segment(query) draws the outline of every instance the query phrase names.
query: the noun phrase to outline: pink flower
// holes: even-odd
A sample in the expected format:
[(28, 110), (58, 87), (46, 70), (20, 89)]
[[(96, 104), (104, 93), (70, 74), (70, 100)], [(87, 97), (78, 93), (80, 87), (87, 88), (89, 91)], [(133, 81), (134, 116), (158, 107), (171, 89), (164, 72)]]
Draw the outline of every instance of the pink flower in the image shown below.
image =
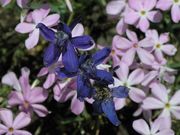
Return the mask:
[(168, 92), (164, 85), (158, 83), (154, 83), (150, 86), (152, 87), (152, 91), (151, 91), (153, 96), (151, 97), (147, 97), (143, 102), (143, 108), (147, 110), (154, 110), (161, 109), (163, 110), (160, 115), (159, 117), (171, 117), (171, 113), (176, 119), (180, 119), (180, 93), (179, 89), (170, 99), (168, 93)]
[(167, 33), (160, 34), (160, 36), (159, 36), (157, 31), (155, 30), (148, 30), (146, 33), (146, 37), (148, 37), (152, 39), (153, 39), (153, 43), (154, 45), (153, 50), (157, 59), (160, 61), (162, 61), (164, 58), (163, 53), (170, 56), (176, 55), (175, 54), (177, 50), (174, 45), (166, 43), (169, 41), (169, 34)]
[(132, 25), (136, 25), (137, 28), (140, 28), (141, 31), (146, 32), (149, 28), (150, 24), (149, 21), (156, 23), (161, 21), (162, 17), (162, 14), (158, 11), (152, 9), (155, 7), (157, 0), (129, 0), (129, 6), (131, 9), (131, 11), (127, 12), (125, 15), (125, 22), (128, 24)]
[[(28, 0), (16, 0), (16, 1), (18, 5), (18, 6), (22, 8), (26, 6), (28, 2)], [(0, 0), (0, 4), (1, 3), (3, 7), (9, 4), (12, 0)]]
[(141, 119), (135, 120), (133, 123), (133, 127), (135, 131), (142, 135), (174, 135), (174, 131), (168, 127), (165, 126), (166, 122), (166, 119), (160, 118), (158, 119), (157, 119), (153, 122), (150, 123), (150, 125), (147, 124), (145, 120)]
[[(36, 27), (38, 23), (42, 23), (49, 27), (55, 26), (57, 24), (60, 17), (58, 14), (56, 14), (48, 15), (50, 11), (49, 7), (45, 6), (47, 7), (43, 7), (39, 9), (37, 9), (31, 12), (29, 18), (30, 16), (29, 21), (25, 22), (22, 22), (17, 25), (15, 29), (18, 32), (23, 34), (25, 33), (29, 33), (29, 38), (25, 40), (25, 45), (27, 49), (31, 49), (36, 46), (39, 40), (39, 36), (40, 32), (38, 28), (36, 28)], [(30, 21), (32, 22), (29, 22)]]
[(12, 86), (16, 91), (11, 92), (9, 96), (8, 104), (11, 106), (16, 106), (18, 105), (20, 110), (30, 115), (34, 112), (39, 116), (42, 117), (46, 116), (48, 114), (48, 110), (42, 105), (40, 104), (43, 102), (47, 99), (48, 95), (48, 92), (42, 88), (40, 87), (34, 87), (30, 86), (29, 81), (29, 76), (30, 72), (29, 69), (25, 68), (22, 68), (21, 73), (22, 74), (18, 81), (16, 75), (12, 72), (7, 73), (2, 79), (2, 83)]
[(128, 30), (127, 29), (126, 34), (129, 39), (129, 40), (123, 37), (119, 38), (119, 45), (116, 47), (118, 48), (126, 51), (126, 54), (125, 52), (122, 58), (122, 61), (126, 62), (129, 66), (134, 62), (135, 56), (137, 52), (137, 54), (142, 63), (149, 65), (151, 65), (154, 61), (154, 57), (150, 52), (145, 49), (146, 48), (151, 48), (153, 46), (152, 39), (150, 38), (146, 38), (140, 41), (139, 42), (136, 34), (136, 33), (132, 31)]
[(171, 7), (171, 12), (172, 20), (176, 23), (178, 23), (180, 20), (180, 1), (178, 0), (159, 0), (157, 3), (156, 7), (164, 11), (169, 10)]
[(32, 135), (31, 133), (24, 130), (20, 130), (30, 124), (31, 120), (31, 118), (26, 114), (22, 112), (18, 114), (14, 120), (13, 119), (13, 114), (10, 110), (4, 109), (0, 109), (0, 120), (1, 120), (3, 124), (0, 124), (0, 134), (3, 135), (3, 134), (10, 135)]

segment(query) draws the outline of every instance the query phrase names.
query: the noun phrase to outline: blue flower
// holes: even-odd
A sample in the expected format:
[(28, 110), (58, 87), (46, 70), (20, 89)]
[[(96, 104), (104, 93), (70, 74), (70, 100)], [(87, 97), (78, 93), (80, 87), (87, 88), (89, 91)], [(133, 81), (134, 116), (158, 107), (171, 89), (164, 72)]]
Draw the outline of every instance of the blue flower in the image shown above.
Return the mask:
[(76, 26), (77, 22), (74, 23), (69, 27), (65, 24), (61, 22), (58, 26), (58, 31), (56, 32), (48, 28), (48, 27), (41, 23), (40, 22), (37, 26), (40, 30), (41, 35), (48, 41), (50, 42), (50, 44), (45, 50), (43, 58), (45, 67), (46, 66), (49, 66), (56, 62), (62, 53), (62, 61), (65, 69), (69, 72), (77, 72), (78, 70), (79, 65), (78, 61), (77, 48), (82, 49), (86, 49), (91, 47), (94, 43), (93, 39), (89, 36), (86, 35), (82, 36), (72, 37), (71, 30)]
[(91, 79), (95, 80), (96, 82), (108, 84), (112, 84), (114, 81), (112, 74), (112, 73), (102, 70), (97, 69), (96, 66), (103, 62), (109, 55), (111, 51), (109, 48), (104, 48), (104, 49), (97, 51), (95, 54), (91, 55), (81, 55), (78, 62), (79, 64), (78, 71), (76, 72), (69, 72), (64, 68), (58, 68), (56, 71), (57, 75), (61, 78), (68, 78), (72, 77), (77, 76), (77, 95), (80, 100), (82, 100), (86, 97), (92, 97), (93, 94), (95, 90), (94, 89), (91, 85), (90, 80)]
[(117, 126), (121, 123), (120, 122), (117, 116), (113, 99), (114, 97), (119, 98), (124, 98), (128, 96), (128, 88), (127, 88), (123, 86), (116, 87), (111, 89), (106, 85), (98, 84), (98, 87), (97, 85), (96, 90), (94, 96), (93, 96), (95, 101), (93, 103), (93, 107), (95, 112), (99, 114), (100, 114), (104, 113), (105, 115), (113, 125)]

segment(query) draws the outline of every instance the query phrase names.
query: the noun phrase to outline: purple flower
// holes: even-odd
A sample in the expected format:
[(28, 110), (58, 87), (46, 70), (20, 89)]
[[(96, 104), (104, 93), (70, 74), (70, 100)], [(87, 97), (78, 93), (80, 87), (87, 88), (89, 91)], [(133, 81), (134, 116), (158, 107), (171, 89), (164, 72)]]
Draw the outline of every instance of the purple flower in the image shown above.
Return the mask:
[(0, 134), (3, 135), (3, 134), (10, 135), (32, 135), (31, 133), (24, 130), (20, 130), (30, 124), (31, 120), (31, 118), (26, 114), (22, 112), (17, 115), (13, 121), (13, 114), (10, 110), (6, 109), (0, 109), (0, 119), (2, 122), (2, 124), (0, 124)]
[(127, 24), (136, 25), (136, 27), (140, 29), (141, 31), (146, 32), (149, 28), (150, 24), (149, 21), (157, 23), (161, 21), (162, 17), (162, 15), (159, 11), (155, 10), (152, 9), (155, 7), (157, 0), (129, 0), (129, 7), (132, 9), (124, 15), (125, 17), (125, 21)]
[(46, 116), (48, 114), (48, 110), (42, 105), (40, 104), (42, 103), (46, 100), (48, 96), (48, 92), (42, 88), (40, 87), (34, 87), (30, 86), (29, 81), (29, 76), (30, 72), (29, 69), (25, 68), (22, 68), (21, 73), (22, 71), (22, 74), (18, 81), (16, 75), (12, 72), (7, 73), (2, 79), (2, 83), (12, 86), (16, 91), (11, 92), (9, 96), (8, 104), (11, 106), (19, 106), (19, 109), (24, 112), (30, 115), (34, 112), (39, 116), (42, 117)]
[[(18, 5), (18, 6), (22, 8), (26, 6), (29, 0), (16, 0), (16, 1)], [(1, 3), (3, 7), (9, 4), (12, 0), (0, 0), (0, 4)]]
[(178, 23), (180, 20), (180, 13), (179, 15), (180, 11), (180, 1), (178, 0), (159, 0), (157, 3), (156, 7), (164, 11), (169, 10), (171, 7), (171, 12), (172, 20), (176, 23)]
[(31, 49), (33, 48), (38, 44), (40, 31), (37, 27), (38, 24), (41, 23), (45, 24), (47, 27), (51, 27), (56, 25), (58, 23), (60, 16), (57, 14), (48, 15), (50, 11), (50, 8), (46, 5), (39, 9), (37, 9), (31, 12), (28, 19), (30, 20), (30, 22), (27, 20), (24, 22), (19, 23), (16, 27), (15, 30), (20, 33), (24, 34), (25, 33), (29, 33), (29, 36), (27, 40), (25, 41), (25, 45), (27, 49)]

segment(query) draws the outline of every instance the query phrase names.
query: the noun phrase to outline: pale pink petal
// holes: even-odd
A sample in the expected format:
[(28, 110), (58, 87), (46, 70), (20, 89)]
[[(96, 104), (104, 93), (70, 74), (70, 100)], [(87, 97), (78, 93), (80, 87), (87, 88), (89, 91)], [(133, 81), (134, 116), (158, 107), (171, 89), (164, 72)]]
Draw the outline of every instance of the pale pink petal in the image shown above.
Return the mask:
[(144, 78), (144, 71), (141, 69), (137, 69), (133, 71), (129, 76), (127, 81), (129, 85), (136, 85), (140, 83), (141, 83), (141, 82)]
[(30, 23), (23, 22), (21, 23), (20, 23), (16, 26), (15, 30), (20, 33), (24, 34), (25, 33), (29, 33), (33, 31), (34, 30), (36, 26), (34, 24)]
[(149, 11), (150, 10), (151, 10), (155, 7), (157, 0), (143, 0), (144, 4), (144, 8)]
[(146, 18), (140, 18), (138, 25), (138, 29), (139, 27), (142, 32), (146, 32), (149, 28), (150, 25), (148, 19)]
[(122, 109), (126, 104), (126, 100), (124, 99), (118, 98), (114, 98), (113, 100), (115, 105), (115, 109), (118, 110)]
[(0, 0), (1, 3), (3, 7), (7, 5), (12, 1), (10, 0)]
[(165, 86), (159, 83), (153, 83), (151, 86), (152, 90), (151, 91), (153, 95), (163, 102), (166, 103), (168, 102), (168, 95), (167, 90)]
[(148, 14), (148, 18), (151, 22), (158, 23), (162, 20), (162, 16), (163, 17), (161, 12), (159, 11), (150, 11)]
[(155, 79), (157, 75), (158, 77), (158, 72), (156, 71), (150, 71), (150, 72), (146, 74), (143, 81), (142, 80), (142, 85), (145, 86), (149, 85), (153, 80), (154, 79)]
[(71, 110), (74, 114), (78, 115), (82, 113), (84, 109), (84, 102), (83, 102), (78, 99), (77, 98), (77, 94), (75, 94), (72, 99), (71, 104)]
[(36, 25), (39, 23), (41, 23), (44, 17), (43, 15), (44, 11), (43, 13), (40, 9), (37, 9), (32, 12), (32, 16), (33, 20)]
[(180, 106), (173, 106), (170, 111), (171, 111), (171, 112), (177, 120), (180, 120)]
[(175, 55), (175, 54), (177, 51), (176, 47), (174, 45), (170, 44), (167, 44), (162, 46), (162, 51), (166, 54), (171, 56)]
[(115, 38), (114, 43), (117, 48), (122, 49), (127, 49), (131, 47), (132, 45), (132, 43), (127, 39), (123, 37), (117, 36), (113, 37)]
[(168, 33), (164, 33), (160, 35), (159, 40), (162, 44), (166, 43), (170, 40), (169, 37), (169, 33), (167, 32)]
[(3, 76), (1, 81), (2, 83), (10, 86), (14, 89), (18, 91), (21, 91), (21, 87), (19, 82), (14, 72), (9, 72)]
[(14, 135), (33, 135), (29, 132), (24, 130), (15, 130), (14, 133)]
[(19, 105), (23, 103), (24, 101), (24, 100), (23, 96), (21, 92), (11, 92), (8, 97), (8, 103), (10, 106)]
[(7, 133), (8, 131), (8, 127), (4, 126), (5, 125), (0, 124), (0, 133), (1, 135)]
[(42, 105), (38, 104), (33, 104), (32, 106), (35, 113), (40, 117), (44, 117), (49, 113), (47, 109), (47, 108)]
[(172, 97), (170, 101), (170, 103), (171, 105), (175, 105), (180, 104), (180, 90), (178, 90)]
[(26, 6), (28, 2), (28, 0), (16, 0), (18, 5), (18, 6), (22, 8)]
[(42, 67), (37, 76), (39, 77), (44, 76), (47, 74), (48, 74), (48, 68), (47, 67), (43, 67), (43, 69)]
[(157, 133), (160, 128), (160, 125), (163, 124), (161, 123), (165, 121), (161, 121), (161, 118), (157, 118), (151, 125), (151, 133), (153, 134)]
[(44, 81), (43, 87), (46, 89), (48, 89), (55, 83), (56, 77), (55, 73), (49, 73), (47, 77), (45, 83)]
[(51, 27), (57, 25), (58, 22), (60, 17), (58, 14), (53, 14), (51, 15), (50, 15), (43, 19), (42, 23), (46, 25), (47, 27)]
[(47, 99), (48, 95), (48, 91), (43, 89), (44, 88), (38, 87), (36, 87), (32, 89), (30, 93), (29, 97), (27, 97), (27, 100), (32, 104), (37, 103), (41, 103), (45, 101)]
[(145, 92), (137, 88), (132, 88), (129, 92), (129, 96), (133, 101), (137, 103), (141, 103), (146, 97), (146, 94), (144, 93)]
[(118, 77), (121, 81), (126, 82), (128, 78), (129, 70), (129, 68), (127, 64), (123, 62), (120, 63), (120, 69), (119, 67), (116, 71), (116, 73)]
[(4, 125), (8, 127), (12, 127), (13, 123), (13, 115), (11, 111), (7, 109), (0, 109), (0, 119), (3, 123)]
[(180, 9), (179, 5), (173, 5), (172, 10), (171, 8), (171, 12), (172, 20), (176, 23), (178, 23), (180, 20), (180, 16), (179, 12), (180, 14)]
[(136, 23), (140, 17), (138, 13), (134, 11), (129, 11), (131, 12), (126, 13), (124, 17), (124, 19), (125, 23), (130, 24), (132, 25)]
[(25, 127), (30, 124), (31, 120), (31, 118), (25, 113), (22, 112), (18, 114), (13, 123), (13, 128), (16, 129), (20, 129)]
[(161, 50), (157, 49), (154, 51), (154, 54), (158, 61), (163, 61), (164, 60), (164, 56)]
[(78, 23), (73, 29), (71, 33), (72, 33), (72, 37), (74, 37), (83, 35), (84, 31), (84, 28), (82, 24), (80, 23)]
[(131, 8), (132, 8), (138, 11), (142, 9), (143, 8), (142, 4), (143, 5), (141, 0), (129, 0), (128, 3), (130, 7)]
[(170, 119), (171, 115), (170, 110), (165, 108), (164, 110), (163, 108), (163, 110), (159, 116), (160, 117), (164, 117), (168, 118), (169, 117)]
[(143, 62), (144, 64), (151, 65), (154, 63), (154, 56), (152, 54), (145, 50), (141, 48), (138, 48), (137, 51), (137, 53), (142, 63)]
[[(155, 29), (146, 31), (145, 35), (146, 33), (146, 39), (151, 39), (152, 40), (153, 38), (153, 42), (158, 42), (159, 40), (159, 36), (157, 30), (153, 30)], [(151, 42), (152, 42), (152, 41), (151, 40)]]
[(30, 34), (28, 39), (26, 39), (25, 44), (26, 48), (29, 49), (30, 49), (34, 48), (37, 44), (39, 40), (39, 32), (40, 34), (39, 29), (36, 29)]
[(143, 110), (140, 106), (133, 114), (134, 117), (136, 117), (140, 115), (143, 111)]
[(37, 10), (39, 10), (42, 17), (43, 18), (44, 18), (50, 13), (50, 9), (51, 10), (49, 5), (47, 4), (43, 4), (40, 9)]
[(147, 47), (153, 47), (154, 43), (152, 38), (144, 38), (143, 40), (139, 41), (138, 46), (146, 48)]
[(159, 100), (155, 98), (151, 97), (146, 98), (143, 102), (143, 105), (142, 106), (145, 110), (158, 109), (164, 108), (165, 104)]
[(133, 123), (133, 125), (134, 131), (135, 129), (138, 133), (143, 134), (150, 134), (150, 130), (148, 125), (145, 120), (141, 119), (137, 120), (136, 119)]
[(124, 2), (126, 1), (121, 0), (123, 1), (119, 0), (114, 0), (116, 1), (111, 1), (107, 4), (106, 9), (107, 14), (114, 15), (116, 15), (120, 13), (124, 8), (126, 3)]
[(135, 55), (136, 53), (136, 49), (134, 48), (132, 48), (128, 50), (122, 57), (122, 61), (126, 62), (128, 65), (129, 67), (134, 61)]
[(171, 118), (172, 117), (158, 117), (157, 121), (158, 119), (160, 121), (160, 125), (159, 130), (161, 130), (170, 129), (172, 125)]
[(166, 129), (161, 131), (157, 133), (155, 134), (157, 135), (175, 135), (173, 130), (169, 129)]
[(136, 33), (132, 31), (127, 29), (126, 32), (127, 37), (133, 42), (138, 42), (138, 38)]
[(128, 25), (124, 22), (124, 18), (121, 18), (119, 22), (118, 22), (116, 26), (116, 30), (118, 34), (123, 35), (128, 27)]
[(156, 5), (156, 7), (164, 11), (169, 10), (171, 6), (173, 3), (173, 1), (171, 0), (159, 0)]

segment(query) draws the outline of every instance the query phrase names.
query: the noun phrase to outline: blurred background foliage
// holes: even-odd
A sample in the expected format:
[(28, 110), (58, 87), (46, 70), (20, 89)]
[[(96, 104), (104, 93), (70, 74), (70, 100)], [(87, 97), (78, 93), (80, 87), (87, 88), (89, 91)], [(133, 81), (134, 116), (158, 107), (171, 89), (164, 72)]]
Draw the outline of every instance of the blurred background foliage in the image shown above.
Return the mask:
[[(137, 109), (137, 105), (134, 103), (128, 104), (130, 105), (117, 112), (122, 123), (120, 127), (115, 127), (110, 124), (107, 119), (101, 116), (94, 115), (91, 106), (87, 104), (85, 111), (81, 115), (77, 116), (71, 113), (70, 108), (70, 101), (63, 104), (58, 103), (54, 101), (51, 95), (45, 104), (51, 112), (46, 118), (34, 118), (33, 123), (26, 129), (31, 131), (33, 135), (100, 135), (98, 134), (105, 135), (136, 135), (132, 128), (132, 121), (137, 118), (132, 117), (133, 112)], [(15, 72), (18, 75), (20, 75), (20, 69), (25, 66), (31, 69), (31, 81), (35, 80), (36, 76), (40, 69), (43, 65), (42, 58), (43, 49), (49, 44), (41, 39), (37, 46), (33, 49), (29, 50), (26, 49), (24, 43), (27, 35), (16, 33), (14, 29), (19, 22), (21, 13), (25, 12), (20, 9), (16, 4), (16, 0), (13, 0), (9, 5), (4, 8), (0, 7), (0, 78), (6, 73), (10, 70)], [(85, 33), (91, 35), (97, 43), (103, 45), (110, 46), (112, 41), (113, 36), (116, 34), (115, 27), (120, 17), (111, 17), (106, 15), (106, 5), (109, 0), (71, 0), (73, 7), (73, 14), (69, 11), (66, 5), (65, 0), (33, 0), (29, 5), (30, 11), (39, 7), (44, 3), (48, 2), (50, 4), (52, 11), (60, 14), (61, 20), (67, 23), (71, 23), (74, 18), (81, 16), (82, 18), (82, 23), (85, 28)], [(177, 78), (175, 83), (173, 86), (174, 89), (180, 89), (180, 77), (179, 73), (180, 65), (180, 48), (179, 50), (180, 42), (180, 24), (173, 24), (170, 18), (170, 13), (166, 12), (164, 15), (164, 21), (160, 24), (152, 24), (152, 28), (157, 28), (161, 32), (170, 32), (171, 39), (171, 43), (175, 44), (178, 49), (176, 56), (172, 58), (168, 58), (169, 66), (174, 68), (178, 70)], [(0, 107), (6, 107), (7, 103), (7, 99), (8, 93), (12, 90), (8, 87), (0, 84)], [(173, 125), (176, 135), (180, 135), (180, 122), (174, 121)], [(138, 35), (142, 36), (143, 34), (137, 30)], [(50, 95), (52, 92), (50, 89), (49, 91)]]

